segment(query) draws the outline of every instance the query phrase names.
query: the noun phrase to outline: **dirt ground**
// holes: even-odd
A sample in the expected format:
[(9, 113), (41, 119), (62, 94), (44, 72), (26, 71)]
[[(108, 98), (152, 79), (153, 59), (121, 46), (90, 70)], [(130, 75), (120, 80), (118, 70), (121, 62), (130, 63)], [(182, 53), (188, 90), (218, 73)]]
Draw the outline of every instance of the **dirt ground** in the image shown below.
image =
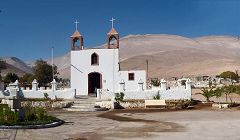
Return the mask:
[(236, 109), (214, 110), (207, 104), (202, 104), (191, 110), (168, 110), (168, 111), (160, 109), (142, 109), (118, 110), (103, 112), (71, 112), (55, 111), (50, 113), (65, 121), (64, 125), (58, 127), (45, 129), (15, 130), (0, 130), (0, 139), (33, 140), (106, 140), (125, 140), (123, 139), (129, 140), (134, 139), (141, 140), (150, 139), (157, 140), (161, 139), (172, 140), (180, 139), (185, 140), (202, 139), (213, 140), (217, 139), (224, 140), (226, 139), (231, 140), (240, 139), (240, 135), (237, 134), (240, 132), (240, 110)]

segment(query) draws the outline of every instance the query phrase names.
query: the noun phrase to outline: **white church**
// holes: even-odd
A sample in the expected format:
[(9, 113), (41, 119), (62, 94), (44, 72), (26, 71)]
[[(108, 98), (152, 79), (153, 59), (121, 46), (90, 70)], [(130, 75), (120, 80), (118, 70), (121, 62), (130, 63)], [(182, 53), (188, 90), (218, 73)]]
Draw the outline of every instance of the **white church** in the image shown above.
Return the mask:
[(114, 101), (115, 93), (124, 92), (124, 99), (153, 99), (156, 95), (160, 95), (160, 98), (166, 100), (190, 100), (192, 91), (191, 88), (191, 79), (186, 79), (185, 85), (180, 84), (183, 82), (178, 82), (177, 86), (169, 87), (166, 81), (163, 78), (160, 82), (160, 86), (149, 89), (146, 89), (146, 70), (137, 70), (125, 71), (121, 70), (119, 58), (119, 35), (117, 31), (113, 28), (113, 18), (112, 21), (112, 26), (111, 30), (107, 34), (107, 48), (83, 48), (83, 37), (77, 29), (77, 20), (76, 23), (76, 30), (71, 37), (71, 88), (67, 89), (61, 89), (57, 88), (57, 83), (54, 79), (51, 83), (52, 87), (46, 90), (44, 87), (38, 87), (38, 83), (35, 79), (32, 83), (32, 88), (27, 88), (25, 89), (19, 85), (18, 81), (9, 85), (5, 91), (2, 87), (0, 82), (0, 98), (8, 98), (15, 97), (16, 95), (20, 96), (24, 98), (45, 98), (45, 93), (47, 93), (51, 99), (61, 98), (62, 99), (73, 99), (82, 95), (89, 96), (94, 96), (98, 99), (105, 99), (109, 100)]
[[(139, 88), (137, 83), (141, 82), (143, 84), (142, 89), (143, 91), (146, 87), (146, 70), (122, 71), (121, 68), (119, 58), (119, 36), (118, 32), (114, 29), (113, 24), (111, 29), (107, 34), (107, 48), (84, 48), (83, 41), (83, 37), (77, 29), (77, 20), (76, 22), (76, 31), (72, 34), (71, 39), (71, 88), (76, 90), (76, 95), (91, 95), (96, 94), (96, 90), (99, 89), (102, 91), (110, 92), (114, 93), (118, 92), (122, 90), (130, 91), (134, 91)], [(121, 87), (121, 83), (124, 83), (124, 87)], [(113, 18), (111, 22), (113, 23)]]

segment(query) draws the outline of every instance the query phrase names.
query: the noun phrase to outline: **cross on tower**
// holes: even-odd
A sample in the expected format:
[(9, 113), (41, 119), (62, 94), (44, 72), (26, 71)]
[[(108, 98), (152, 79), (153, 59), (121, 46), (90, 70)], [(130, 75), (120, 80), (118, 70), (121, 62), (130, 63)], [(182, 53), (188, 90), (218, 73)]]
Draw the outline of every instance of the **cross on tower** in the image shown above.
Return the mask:
[(79, 23), (77, 20), (73, 23), (77, 24), (75, 26), (77, 32), (78, 23)]
[(112, 27), (113, 29), (114, 21), (115, 20), (117, 20), (112, 17), (112, 19), (110, 20), (112, 23)]

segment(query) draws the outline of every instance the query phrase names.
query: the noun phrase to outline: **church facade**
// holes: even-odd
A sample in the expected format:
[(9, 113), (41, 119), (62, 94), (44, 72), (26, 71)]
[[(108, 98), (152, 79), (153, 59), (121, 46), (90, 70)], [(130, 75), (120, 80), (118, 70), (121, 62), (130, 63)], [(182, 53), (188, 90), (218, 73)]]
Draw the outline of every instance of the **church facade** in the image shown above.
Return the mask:
[(71, 37), (71, 88), (76, 90), (76, 95), (83, 95), (96, 94), (96, 90), (99, 89), (103, 91), (112, 92), (120, 92), (120, 86), (124, 81), (124, 90), (131, 91), (136, 91), (139, 82), (143, 83), (143, 91), (146, 87), (146, 70), (141, 70), (121, 71), (120, 67), (121, 69), (119, 58), (119, 35), (117, 31), (112, 27), (110, 31), (107, 34), (107, 48), (83, 48), (83, 37), (77, 29), (76, 30)]

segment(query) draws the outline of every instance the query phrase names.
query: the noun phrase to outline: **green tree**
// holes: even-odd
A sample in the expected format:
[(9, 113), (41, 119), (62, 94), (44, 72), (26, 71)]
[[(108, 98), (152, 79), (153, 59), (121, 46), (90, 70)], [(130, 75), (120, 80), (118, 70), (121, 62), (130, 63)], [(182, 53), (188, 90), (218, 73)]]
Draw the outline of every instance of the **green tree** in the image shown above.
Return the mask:
[[(35, 77), (37, 80), (39, 84), (39, 86), (47, 86), (47, 84), (48, 84), (52, 81), (53, 77), (52, 66), (47, 63), (47, 62), (42, 60), (41, 58), (39, 61), (38, 59), (35, 63), (35, 68), (34, 66), (35, 73)], [(57, 70), (57, 66), (54, 66), (54, 75), (55, 75), (54, 77), (57, 81), (57, 77), (58, 73)]]
[[(213, 90), (214, 96), (218, 99), (222, 96), (224, 92), (223, 88), (217, 87), (219, 88), (217, 88)], [(220, 104), (220, 101), (219, 102)]]
[(222, 73), (219, 75), (221, 78), (227, 79), (227, 78), (238, 81), (239, 76), (238, 75), (237, 73), (229, 71), (226, 71)]
[(232, 103), (232, 99), (231, 94), (235, 92), (236, 92), (237, 89), (235, 85), (230, 85), (222, 87), (224, 89), (222, 89), (226, 97), (226, 102), (228, 102), (228, 98), (229, 98), (231, 103)]
[(207, 102), (211, 101), (209, 99), (214, 96), (214, 91), (212, 86), (210, 89), (206, 88), (203, 88), (201, 89), (202, 93), (199, 93), (205, 97)]
[(159, 86), (160, 84), (160, 80), (157, 79), (159, 78), (153, 78), (155, 79), (151, 79), (151, 84), (154, 86)]
[(23, 85), (21, 86), (25, 86), (30, 85), (35, 78), (34, 75), (30, 74), (26, 74), (22, 76), (19, 80), (19, 82)]
[(236, 89), (235, 93), (239, 95), (240, 95), (240, 85), (236, 85)]
[(12, 82), (16, 82), (14, 81), (19, 80), (19, 78), (17, 74), (13, 73), (7, 73), (7, 74), (4, 78), (4, 82), (8, 84)]

